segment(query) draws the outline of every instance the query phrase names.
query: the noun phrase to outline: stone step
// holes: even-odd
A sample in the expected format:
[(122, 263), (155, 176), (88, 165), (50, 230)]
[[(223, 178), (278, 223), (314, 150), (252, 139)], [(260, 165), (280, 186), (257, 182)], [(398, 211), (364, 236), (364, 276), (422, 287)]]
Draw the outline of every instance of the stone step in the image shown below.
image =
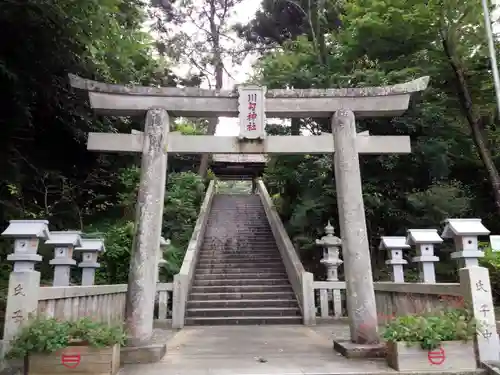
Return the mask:
[(248, 268), (244, 267), (227, 269), (225, 268), (219, 268), (209, 267), (201, 269), (197, 267), (195, 274), (198, 275), (219, 274), (230, 275), (241, 275), (252, 274), (281, 273), (285, 273), (286, 271), (285, 267), (281, 264), (280, 267), (268, 267), (268, 266), (260, 268)]
[(256, 263), (250, 262), (246, 262), (241, 262), (216, 263), (197, 263), (197, 270), (206, 269), (211, 269), (215, 270), (226, 269), (238, 268), (249, 269), (262, 269), (260, 268), (284, 269), (283, 263), (279, 262)]
[(275, 256), (280, 254), (275, 244), (270, 244), (266, 247), (256, 247), (244, 245), (233, 247), (223, 248), (210, 244), (204, 243), (200, 250), (200, 257), (206, 253), (216, 253), (232, 255), (261, 255), (265, 256), (274, 254)]
[(302, 318), (293, 316), (287, 317), (283, 316), (275, 317), (267, 317), (259, 316), (255, 317), (248, 316), (244, 317), (226, 317), (222, 318), (218, 317), (192, 317), (185, 320), (186, 325), (251, 325), (284, 324), (302, 324)]
[(241, 299), (237, 300), (192, 300), (187, 302), (187, 308), (220, 308), (242, 308), (275, 307), (298, 307), (298, 302), (294, 299)]
[(275, 258), (274, 262), (281, 262), (281, 258), (280, 254), (278, 250), (270, 251), (272, 250), (254, 252), (250, 250), (248, 251), (243, 250), (225, 251), (221, 251), (204, 249), (200, 251), (198, 260), (219, 258), (222, 259), (239, 258), (249, 260), (253, 258), (258, 259), (266, 259)]
[(221, 264), (230, 263), (277, 263), (281, 262), (281, 258), (275, 257), (256, 257), (240, 255), (241, 256), (225, 256), (220, 254), (216, 256), (212, 256), (200, 257), (198, 260), (198, 264), (204, 264), (219, 263)]
[(224, 273), (212, 274), (214, 273), (207, 274), (203, 274), (195, 273), (195, 280), (218, 280), (223, 279), (227, 280), (250, 279), (289, 279), (285, 271), (281, 272), (254, 272), (236, 273), (232, 272)]
[(201, 253), (205, 250), (221, 252), (252, 252), (265, 251), (279, 253), (275, 242), (268, 242), (258, 242), (250, 244), (249, 245), (245, 244), (222, 246), (218, 244), (208, 242), (204, 242), (200, 251)]
[(241, 268), (245, 267), (244, 264), (252, 263), (253, 264), (260, 264), (261, 267), (263, 267), (270, 263), (277, 264), (282, 264), (281, 259), (277, 258), (257, 258), (235, 257), (228, 258), (219, 255), (215, 255), (198, 259), (198, 265), (200, 266), (204, 265), (205, 266), (219, 265), (223, 266), (227, 264), (241, 264)]
[(191, 292), (189, 296), (189, 301), (224, 300), (267, 300), (271, 299), (282, 300), (287, 300), (294, 299), (295, 297), (293, 290), (280, 292), (281, 291), (257, 292), (252, 292), (248, 291), (242, 292), (235, 292), (215, 293), (217, 292), (207, 293), (201, 292), (197, 293)]
[(191, 290), (193, 294), (194, 293), (237, 293), (260, 292), (283, 292), (292, 291), (291, 285), (263, 285), (255, 284), (253, 285), (230, 285), (208, 286), (192, 286)]
[(234, 231), (233, 235), (236, 240), (231, 240), (227, 237), (223, 237), (221, 238), (219, 233), (213, 232), (206, 232), (203, 241), (216, 243), (223, 244), (237, 242), (253, 241), (262, 242), (270, 242), (275, 243), (275, 239), (272, 233), (264, 232), (253, 232), (249, 231), (241, 232)]
[(260, 219), (267, 218), (264, 210), (262, 206), (258, 205), (250, 204), (244, 204), (236, 205), (238, 204), (226, 205), (220, 205), (216, 204), (211, 207), (211, 214), (226, 214), (233, 215), (241, 213), (248, 216), (253, 215), (257, 216), (258, 213)]
[[(231, 225), (231, 230), (254, 231), (266, 233), (272, 233), (272, 230), (267, 222), (267, 221), (258, 226), (253, 226), (249, 223), (254, 220), (250, 219), (246, 220), (242, 220), (240, 216), (240, 218), (228, 216), (222, 217), (222, 214), (217, 216), (209, 219), (207, 225), (220, 223), (222, 221), (226, 222)], [(208, 234), (211, 231), (216, 231), (218, 227), (209, 227)], [(218, 233), (222, 233), (222, 230), (227, 228), (221, 228)]]
[(223, 236), (219, 233), (214, 231), (209, 231), (205, 232), (204, 239), (202, 240), (209, 242), (211, 241), (219, 243), (228, 243), (236, 241), (244, 241), (257, 240), (261, 242), (269, 241), (274, 242), (274, 237), (272, 233), (268, 232), (259, 232), (245, 231), (239, 232), (235, 230), (232, 235), (236, 236), (235, 240), (231, 240), (227, 235)]
[(277, 316), (300, 316), (300, 309), (297, 307), (248, 307), (246, 308), (193, 308), (187, 310), (187, 317), (222, 317), (220, 318), (229, 317), (262, 316), (266, 317)]
[(247, 252), (251, 252), (255, 249), (256, 250), (266, 250), (271, 251), (278, 252), (276, 241), (272, 240), (261, 240), (243, 239), (239, 237), (241, 241), (232, 243), (226, 243), (210, 240), (204, 240), (200, 250), (207, 249), (223, 252), (226, 251), (235, 252), (233, 251)]
[(247, 273), (260, 273), (264, 272), (283, 273), (287, 271), (283, 265), (272, 267), (264, 264), (259, 267), (245, 267), (244, 263), (242, 263), (236, 267), (226, 267), (219, 265), (198, 265), (196, 273), (202, 275), (213, 273), (218, 274), (233, 274), (238, 272), (234, 270), (243, 270), (243, 272), (240, 271), (240, 274)]
[(233, 286), (256, 285), (277, 285), (290, 285), (287, 278), (269, 279), (252, 279), (240, 278), (238, 279), (217, 279), (213, 280), (199, 279), (195, 279), (194, 286)]

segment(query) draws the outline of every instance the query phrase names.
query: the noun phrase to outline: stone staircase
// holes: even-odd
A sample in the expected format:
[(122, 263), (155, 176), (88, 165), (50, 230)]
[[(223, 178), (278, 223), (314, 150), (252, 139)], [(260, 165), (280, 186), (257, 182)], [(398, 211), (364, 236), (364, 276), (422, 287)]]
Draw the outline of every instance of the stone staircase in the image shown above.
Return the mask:
[(216, 194), (214, 198), (195, 274), (195, 278), (188, 298), (185, 325), (269, 324), (302, 324), (301, 313), (294, 293), (290, 284), (259, 196), (244, 194)]

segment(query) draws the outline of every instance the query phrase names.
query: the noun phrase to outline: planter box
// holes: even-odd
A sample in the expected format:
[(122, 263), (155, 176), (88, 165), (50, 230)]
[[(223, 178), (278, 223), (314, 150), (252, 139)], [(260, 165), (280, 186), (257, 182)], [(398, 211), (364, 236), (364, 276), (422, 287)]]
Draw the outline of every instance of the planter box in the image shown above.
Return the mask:
[(27, 362), (28, 370), (27, 375), (78, 375), (82, 374), (103, 375), (114, 375), (118, 372), (120, 364), (120, 345), (114, 345), (113, 347), (101, 348), (94, 348), (86, 346), (71, 346), (62, 350), (47, 354), (37, 354), (29, 355)]
[(406, 342), (387, 342), (387, 362), (390, 367), (398, 371), (462, 371), (477, 370), (473, 340), (468, 342), (456, 341), (446, 341), (441, 343), (441, 347), (431, 351), (424, 350), (420, 347), (420, 343), (414, 343), (409, 347)]

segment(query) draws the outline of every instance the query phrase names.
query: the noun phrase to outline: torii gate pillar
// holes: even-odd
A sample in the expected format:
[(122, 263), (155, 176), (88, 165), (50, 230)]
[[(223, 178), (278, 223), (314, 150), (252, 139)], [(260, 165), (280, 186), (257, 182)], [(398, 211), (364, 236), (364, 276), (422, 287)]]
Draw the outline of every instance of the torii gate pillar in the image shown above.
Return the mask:
[(358, 152), (356, 145), (356, 129), (354, 112), (348, 110), (338, 110), (334, 115), (331, 123), (336, 153), (334, 157), (335, 169), (335, 177), (340, 228), (343, 245), (344, 269), (345, 273), (348, 315), (351, 322), (350, 326), (351, 340), (356, 343), (364, 343), (373, 344), (378, 342), (377, 324), (367, 324), (367, 322), (377, 322), (377, 315), (370, 254), (362, 190), (362, 185)]

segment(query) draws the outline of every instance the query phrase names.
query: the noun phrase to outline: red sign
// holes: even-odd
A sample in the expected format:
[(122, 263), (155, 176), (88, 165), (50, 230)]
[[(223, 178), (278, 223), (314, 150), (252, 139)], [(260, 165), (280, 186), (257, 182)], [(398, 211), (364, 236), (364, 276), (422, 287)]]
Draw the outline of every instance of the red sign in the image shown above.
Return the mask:
[(433, 351), (429, 351), (428, 354), (428, 360), (430, 364), (435, 365), (440, 365), (445, 362), (446, 356), (445, 358), (445, 353), (442, 347), (440, 347), (439, 350)]
[(76, 368), (80, 363), (81, 359), (81, 355), (79, 353), (71, 352), (71, 349), (69, 349), (62, 353), (61, 358), (61, 364), (66, 367), (72, 369)]

